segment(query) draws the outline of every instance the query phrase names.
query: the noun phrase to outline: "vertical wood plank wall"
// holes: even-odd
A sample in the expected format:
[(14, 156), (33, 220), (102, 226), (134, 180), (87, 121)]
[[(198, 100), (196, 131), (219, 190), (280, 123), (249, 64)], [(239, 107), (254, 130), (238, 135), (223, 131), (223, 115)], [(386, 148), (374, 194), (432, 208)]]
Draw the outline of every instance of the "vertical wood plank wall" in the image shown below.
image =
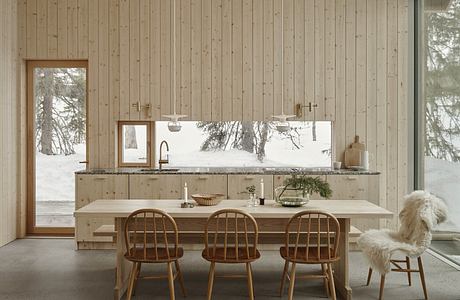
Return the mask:
[[(272, 115), (281, 113), (281, 87), (285, 92), (284, 113), (293, 113), (295, 104), (317, 103), (319, 107), (311, 113), (304, 109), (304, 120), (334, 120), (334, 155), (341, 161), (345, 148), (357, 133), (367, 143), (370, 153), (371, 168), (381, 172), (381, 204), (398, 213), (399, 198), (406, 193), (407, 184), (408, 98), (408, 0), (284, 0), (284, 20), (281, 20), (281, 0), (177, 0), (176, 19), (177, 37), (177, 111), (188, 116), (190, 120), (272, 120)], [(90, 167), (115, 167), (115, 125), (117, 120), (158, 120), (172, 109), (171, 88), (171, 0), (22, 0), (18, 4), (19, 20), (19, 44), (21, 59), (89, 59), (89, 155)], [(284, 21), (284, 84), (281, 83), (280, 23)], [(133, 106), (138, 102), (143, 107), (139, 113)], [(144, 108), (149, 103), (150, 110)]]
[(15, 0), (2, 0), (0, 3), (0, 109), (0, 159), (2, 163), (0, 175), (0, 246), (4, 245), (16, 238), (16, 229), (17, 187), (17, 170), (18, 154), (17, 141), (18, 141), (17, 126), (17, 79), (17, 9)]

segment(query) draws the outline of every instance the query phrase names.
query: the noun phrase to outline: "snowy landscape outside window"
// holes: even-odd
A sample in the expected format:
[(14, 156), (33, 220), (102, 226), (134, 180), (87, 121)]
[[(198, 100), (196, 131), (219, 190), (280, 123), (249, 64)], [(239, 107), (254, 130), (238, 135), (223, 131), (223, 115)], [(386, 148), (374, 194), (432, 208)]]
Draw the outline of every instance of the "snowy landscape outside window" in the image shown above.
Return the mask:
[(119, 123), (118, 129), (119, 133), (119, 147), (118, 151), (119, 155), (119, 167), (128, 166), (150, 166), (150, 122), (145, 122), (125, 121)]
[[(32, 227), (44, 228), (46, 227), (59, 228), (74, 227), (74, 221), (73, 212), (75, 208), (75, 183), (74, 172), (86, 167), (79, 162), (86, 161), (86, 62), (30, 62), (29, 67), (33, 80), (33, 100), (29, 105), (33, 110), (33, 116), (29, 116), (33, 121), (35, 139), (27, 142), (35, 154), (35, 164), (29, 168), (29, 180), (35, 183), (35, 189), (30, 191), (34, 202), (34, 218), (28, 218), (29, 222), (33, 221)], [(67, 65), (82, 66), (80, 67), (64, 67)]]
[(452, 0), (446, 11), (430, 12), (425, 14), (425, 64), (424, 68), (425, 86), (424, 102), (425, 106), (425, 189), (442, 198), (446, 203), (449, 209), (449, 216), (448, 221), (440, 225), (437, 230), (442, 232), (444, 236), (449, 236), (449, 241), (433, 240), (432, 247), (460, 264), (460, 205), (459, 201), (460, 187), (460, 0)]
[(264, 122), (260, 121), (246, 122), (237, 121), (209, 122), (181, 121), (182, 131), (174, 133), (169, 131), (166, 122), (155, 122), (155, 152), (158, 156), (159, 151), (158, 146), (162, 140), (166, 140), (170, 147), (169, 157), (170, 161), (168, 167), (292, 167), (325, 168), (331, 167), (331, 134), (332, 127), (331, 122), (312, 122), (290, 121), (291, 128), (288, 132), (282, 133), (278, 132), (274, 122)]

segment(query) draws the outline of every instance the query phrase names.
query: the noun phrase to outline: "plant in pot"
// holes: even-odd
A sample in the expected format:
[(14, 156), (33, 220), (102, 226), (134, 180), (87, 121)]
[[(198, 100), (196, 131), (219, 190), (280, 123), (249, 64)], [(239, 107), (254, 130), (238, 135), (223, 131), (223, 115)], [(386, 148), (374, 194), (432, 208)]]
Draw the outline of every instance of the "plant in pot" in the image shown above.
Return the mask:
[(329, 199), (332, 195), (332, 191), (330, 187), (329, 183), (323, 180), (319, 177), (311, 177), (303, 175), (293, 175), (293, 176), (284, 180), (284, 185), (276, 188), (275, 191), (276, 201), (284, 206), (301, 206), (308, 203), (310, 195), (314, 193), (318, 193), (322, 197)]
[(249, 197), (248, 206), (255, 206), (257, 205), (256, 201), (255, 196), (256, 187), (253, 185), (246, 187), (246, 192), (244, 192), (249, 194)]

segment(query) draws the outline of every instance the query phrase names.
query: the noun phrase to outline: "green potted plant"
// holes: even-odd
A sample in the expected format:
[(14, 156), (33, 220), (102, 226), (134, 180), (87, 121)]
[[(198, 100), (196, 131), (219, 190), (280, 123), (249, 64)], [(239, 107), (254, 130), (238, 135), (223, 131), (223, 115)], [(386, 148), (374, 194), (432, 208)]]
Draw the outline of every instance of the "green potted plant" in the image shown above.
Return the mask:
[(310, 195), (314, 193), (318, 193), (322, 197), (329, 199), (332, 195), (332, 191), (330, 187), (329, 183), (323, 180), (319, 177), (311, 177), (304, 175), (293, 175), (293, 176), (284, 180), (284, 185), (276, 188), (275, 190), (276, 200), (279, 203), (285, 206), (300, 206), (308, 203)]

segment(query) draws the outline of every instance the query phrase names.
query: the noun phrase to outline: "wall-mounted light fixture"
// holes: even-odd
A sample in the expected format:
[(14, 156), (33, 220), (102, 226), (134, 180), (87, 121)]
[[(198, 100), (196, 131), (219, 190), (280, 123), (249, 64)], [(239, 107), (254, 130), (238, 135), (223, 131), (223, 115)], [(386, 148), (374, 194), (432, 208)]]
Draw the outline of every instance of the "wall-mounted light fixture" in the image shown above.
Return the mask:
[(163, 117), (170, 119), (168, 126), (169, 131), (173, 132), (177, 132), (181, 130), (181, 125), (179, 119), (186, 117), (188, 115), (181, 115), (176, 113), (176, 0), (173, 0), (173, 10), (172, 8), (173, 14), (173, 39), (172, 37), (173, 45), (173, 60), (172, 67), (173, 71), (172, 82), (172, 87), (173, 109), (173, 114), (169, 115), (163, 115)]
[(284, 0), (281, 3), (281, 59), (281, 115), (274, 115), (273, 118), (277, 119), (276, 127), (279, 132), (286, 132), (290, 129), (290, 125), (287, 119), (295, 117), (295, 115), (288, 115), (284, 114)]
[(309, 112), (310, 112), (314, 111), (312, 110), (318, 107), (318, 104), (315, 104), (311, 102), (310, 101), (308, 105), (296, 104), (295, 107), (295, 115), (297, 118), (301, 118), (303, 115), (303, 108), (307, 108)]

